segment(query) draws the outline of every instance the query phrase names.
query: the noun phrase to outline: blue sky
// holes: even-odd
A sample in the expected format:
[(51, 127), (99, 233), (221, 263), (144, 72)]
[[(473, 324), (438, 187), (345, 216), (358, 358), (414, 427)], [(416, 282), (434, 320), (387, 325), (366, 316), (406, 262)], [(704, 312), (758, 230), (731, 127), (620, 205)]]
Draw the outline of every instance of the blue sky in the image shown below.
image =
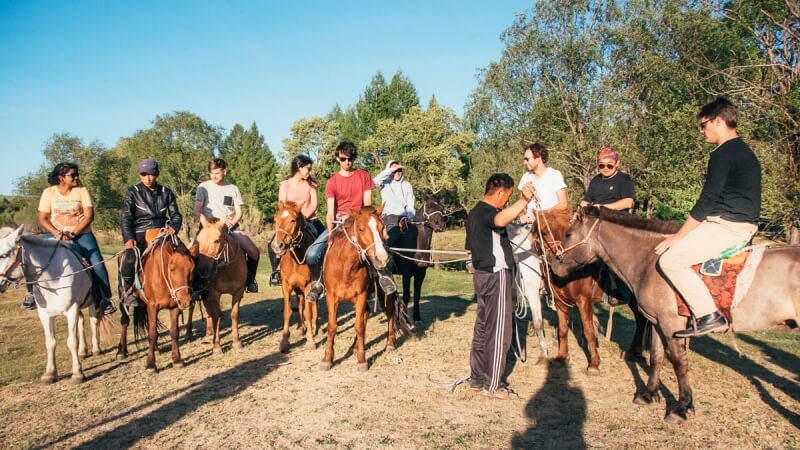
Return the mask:
[(242, 1), (0, 1), (0, 160), (4, 166), (0, 178), (0, 194), (12, 194), (14, 179), (42, 165), (41, 149), (53, 133), (69, 132), (88, 142), (97, 139), (109, 147), (139, 129), (147, 128), (156, 115), (182, 110), (194, 112), (209, 122), (229, 130), (236, 122), (247, 126), (255, 120), (273, 152), (279, 151), (292, 123), (299, 118), (326, 114), (336, 102), (344, 107), (355, 102), (374, 74), (380, 69), (387, 79), (400, 68), (416, 86), (423, 105), (434, 93), (441, 104), (461, 114), (467, 98), (477, 84), (476, 72), (498, 58), (502, 50), (501, 34), (514, 20), (515, 14), (533, 6), (531, 1), (407, 1), (403, 2), (345, 1), (246, 2)]

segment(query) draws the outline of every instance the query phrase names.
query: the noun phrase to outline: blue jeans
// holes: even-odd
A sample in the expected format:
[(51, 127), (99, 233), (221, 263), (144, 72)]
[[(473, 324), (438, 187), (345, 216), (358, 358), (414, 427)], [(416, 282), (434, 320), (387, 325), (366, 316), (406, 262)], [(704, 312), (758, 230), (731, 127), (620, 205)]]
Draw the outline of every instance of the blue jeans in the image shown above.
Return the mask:
[(328, 245), (328, 230), (323, 231), (311, 245), (307, 252), (307, 263), (310, 265), (319, 265), (323, 261), (325, 252), (326, 252)]
[[(108, 274), (95, 236), (89, 232), (75, 237), (72, 241), (78, 248), (80, 252), (89, 262), (92, 266), (95, 276), (93, 281), (98, 282), (102, 292), (106, 298), (112, 298)], [(50, 233), (43, 233), (42, 237), (46, 239), (54, 239)], [(31, 292), (33, 285), (27, 284), (28, 291)]]

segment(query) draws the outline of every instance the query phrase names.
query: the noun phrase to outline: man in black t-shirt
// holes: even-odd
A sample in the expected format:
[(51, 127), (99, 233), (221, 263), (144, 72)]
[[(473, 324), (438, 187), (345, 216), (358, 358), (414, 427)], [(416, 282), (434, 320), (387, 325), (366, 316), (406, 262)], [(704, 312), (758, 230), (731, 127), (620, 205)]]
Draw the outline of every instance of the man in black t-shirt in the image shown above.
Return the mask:
[(706, 142), (718, 145), (711, 154), (708, 164), (705, 181), (700, 196), (678, 233), (669, 236), (656, 246), (655, 252), (661, 256), (658, 263), (663, 273), (685, 300), (695, 318), (685, 330), (676, 331), (673, 336), (679, 338), (697, 336), (726, 329), (728, 325), (727, 320), (718, 310), (705, 284), (690, 267), (718, 256), (723, 250), (749, 241), (757, 230), (761, 204), (761, 179), (760, 164), (755, 154), (737, 133), (737, 110), (727, 99), (720, 97), (702, 108), (698, 114), (699, 128)]
[(494, 174), (487, 180), (483, 199), (471, 210), (467, 218), (466, 249), (470, 251), (474, 270), (473, 281), (477, 302), (477, 314), (470, 354), (470, 393), (482, 392), (491, 398), (510, 399), (512, 394), (507, 387), (505, 370), (507, 353), (511, 344), (513, 302), (511, 269), (513, 265), (513, 255), (505, 227), (523, 211), (533, 196), (534, 188), (530, 183), (523, 186), (520, 192), (520, 199), (503, 210), (514, 190), (514, 181), (508, 174)]
[(624, 211), (630, 210), (634, 204), (635, 192), (634, 183), (629, 174), (619, 171), (619, 153), (615, 148), (605, 147), (598, 151), (598, 174), (590, 182), (581, 204), (582, 207), (591, 204), (605, 207), (613, 210)]

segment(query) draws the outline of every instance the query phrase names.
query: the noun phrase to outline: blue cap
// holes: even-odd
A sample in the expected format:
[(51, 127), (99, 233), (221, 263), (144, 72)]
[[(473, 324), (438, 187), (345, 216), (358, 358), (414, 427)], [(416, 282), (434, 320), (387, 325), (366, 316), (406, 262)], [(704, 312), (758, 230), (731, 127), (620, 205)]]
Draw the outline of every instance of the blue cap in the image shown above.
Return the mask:
[(138, 174), (148, 174), (155, 175), (159, 173), (159, 168), (158, 164), (155, 160), (151, 159), (146, 159), (140, 161), (138, 165)]

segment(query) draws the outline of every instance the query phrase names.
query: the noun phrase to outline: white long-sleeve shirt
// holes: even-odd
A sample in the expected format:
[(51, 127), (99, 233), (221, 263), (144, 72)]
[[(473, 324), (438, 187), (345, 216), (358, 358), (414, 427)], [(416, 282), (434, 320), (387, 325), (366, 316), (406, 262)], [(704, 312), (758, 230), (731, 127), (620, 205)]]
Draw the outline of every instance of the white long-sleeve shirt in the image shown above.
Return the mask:
[(380, 190), (382, 201), (384, 205), (383, 215), (396, 215), (405, 217), (411, 220), (415, 219), (415, 197), (411, 184), (403, 177), (399, 180), (394, 180), (392, 170), (388, 167), (396, 161), (390, 161), (386, 168), (377, 175), (373, 180), (376, 185)]

